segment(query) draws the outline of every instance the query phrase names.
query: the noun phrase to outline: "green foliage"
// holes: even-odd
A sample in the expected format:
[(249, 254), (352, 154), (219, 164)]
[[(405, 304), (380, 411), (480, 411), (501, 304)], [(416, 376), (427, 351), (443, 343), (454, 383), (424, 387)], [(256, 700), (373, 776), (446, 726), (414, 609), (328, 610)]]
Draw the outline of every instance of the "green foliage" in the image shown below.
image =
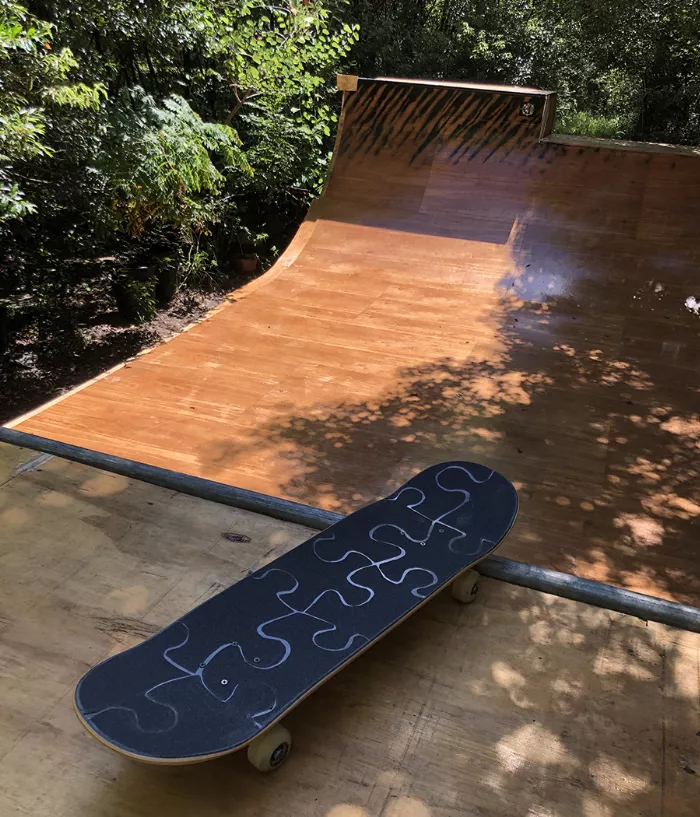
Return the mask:
[(280, 196), (296, 198), (303, 207), (319, 190), (327, 168), (328, 150), (337, 118), (329, 91), (329, 82), (358, 37), (358, 25), (334, 25), (331, 13), (319, 0), (293, 0), (273, 5), (260, 0), (218, 4), (219, 13), (201, 24), (207, 29), (206, 67), (194, 73), (193, 80), (204, 85), (214, 79), (230, 91), (226, 121), (238, 120), (248, 149), (248, 157), (255, 173), (248, 187), (249, 195), (261, 196), (269, 203), (279, 201)]
[(121, 314), (128, 320), (135, 323), (144, 323), (154, 318), (157, 313), (157, 308), (155, 292), (155, 280), (149, 280), (143, 281), (132, 279), (127, 276), (123, 276), (114, 282), (114, 293), (118, 308)]
[(13, 163), (53, 155), (54, 149), (45, 142), (47, 112), (46, 106), (67, 106), (82, 109), (97, 108), (106, 91), (103, 84), (68, 83), (69, 75), (79, 65), (68, 47), (53, 54), (51, 45), (55, 27), (46, 21), (37, 19), (22, 6), (10, 0), (0, 0), (0, 128), (0, 222), (34, 212), (37, 206), (26, 200), (21, 185), (21, 179), (15, 172)]
[(0, 222), (14, 218), (19, 218), (36, 210), (36, 206), (24, 199), (24, 195), (16, 183), (11, 184), (6, 182), (0, 181)]
[(340, 22), (326, 0), (279, 0), (82, 0), (79, 7), (61, 0), (44, 0), (29, 11), (12, 0), (0, 0), (0, 243), (6, 251), (0, 259), (0, 297), (33, 294), (60, 310), (80, 295), (82, 269), (104, 276), (104, 265), (83, 266), (83, 260), (110, 258), (127, 270), (167, 257), (179, 267), (173, 280), (213, 285), (217, 276), (225, 277), (229, 254), (244, 252), (269, 257), (292, 230), (323, 180), (333, 135), (338, 99), (331, 80), (357, 38), (357, 25)]
[(597, 116), (586, 112), (569, 110), (557, 117), (555, 128), (558, 132), (567, 133), (590, 137), (615, 139), (620, 137), (622, 131), (620, 117)]
[[(169, 95), (159, 107), (153, 98), (137, 88), (122, 97), (110, 125), (110, 136), (105, 141), (99, 158), (109, 182), (116, 225), (134, 237), (138, 237), (149, 224), (159, 223), (197, 232), (205, 231), (208, 223), (217, 220), (217, 200), (228, 177), (237, 174), (253, 175), (236, 130), (225, 124), (204, 122), (183, 97)], [(220, 171), (213, 162), (215, 156), (222, 162)]]

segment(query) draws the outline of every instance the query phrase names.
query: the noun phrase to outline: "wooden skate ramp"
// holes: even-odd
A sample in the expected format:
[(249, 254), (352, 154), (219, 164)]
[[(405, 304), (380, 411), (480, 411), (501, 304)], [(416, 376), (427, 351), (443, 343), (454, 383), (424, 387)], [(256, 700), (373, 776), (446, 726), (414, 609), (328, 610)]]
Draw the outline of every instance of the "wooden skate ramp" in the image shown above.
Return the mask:
[(278, 264), (207, 321), (18, 424), (25, 431), (339, 511), (349, 511), (404, 481), (412, 472), (443, 459), (464, 458), (488, 463), (517, 483), (521, 499), (520, 519), (502, 554), (687, 603), (700, 604), (700, 470), (699, 317), (690, 298), (700, 298), (700, 250), (696, 244), (700, 207), (700, 157), (694, 151), (547, 137), (555, 98), (548, 92), (361, 79), (357, 91), (348, 93), (329, 187)]

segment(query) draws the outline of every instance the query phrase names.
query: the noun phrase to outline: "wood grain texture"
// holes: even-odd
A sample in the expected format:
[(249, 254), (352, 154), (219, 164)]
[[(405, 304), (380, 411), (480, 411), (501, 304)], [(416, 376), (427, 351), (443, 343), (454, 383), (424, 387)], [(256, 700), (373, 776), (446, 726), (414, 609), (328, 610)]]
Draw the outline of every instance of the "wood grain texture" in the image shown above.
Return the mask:
[(265, 275), (204, 323), (19, 424), (21, 430), (343, 512), (383, 495), (422, 468), (448, 458), (484, 461), (516, 482), (521, 498), (520, 524), (504, 548), (503, 555), (687, 603), (699, 604), (700, 316), (685, 305), (690, 296), (698, 297), (700, 156), (541, 139), (551, 96), (536, 92), (360, 79), (357, 91), (348, 94), (330, 182), (288, 253)]
[[(464, 608), (444, 592), (305, 701), (284, 721), (295, 737), (292, 757), (279, 771), (265, 777), (249, 767), (243, 752), (199, 766), (163, 769), (136, 765), (100, 745), (82, 729), (70, 705), (75, 682), (89, 666), (149, 635), (208, 596), (308, 537), (306, 529), (178, 494), (52, 458), (4, 482), (0, 494), (0, 814), (39, 817), (150, 817), (155, 814), (303, 817), (455, 817), (463, 815), (527, 817), (695, 817), (700, 789), (699, 686), (700, 636), (485, 579), (476, 602)], [(3, 462), (17, 452), (0, 445)], [(235, 542), (221, 534), (249, 537), (251, 542)]]

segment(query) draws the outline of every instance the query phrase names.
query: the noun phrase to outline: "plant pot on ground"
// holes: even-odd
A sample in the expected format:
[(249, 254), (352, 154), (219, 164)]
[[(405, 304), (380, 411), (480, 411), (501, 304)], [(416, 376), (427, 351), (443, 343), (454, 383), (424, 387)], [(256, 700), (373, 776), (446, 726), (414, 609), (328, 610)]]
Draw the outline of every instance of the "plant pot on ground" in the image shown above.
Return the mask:
[(157, 303), (162, 306), (168, 305), (177, 293), (180, 285), (180, 277), (177, 265), (171, 259), (167, 259), (160, 264), (157, 272), (155, 288), (155, 292)]
[(155, 271), (152, 267), (138, 267), (116, 273), (112, 282), (112, 290), (118, 311), (123, 320), (129, 323), (144, 323), (153, 319), (157, 315), (156, 298), (156, 285), (157, 281)]
[(259, 269), (260, 262), (257, 254), (252, 253), (248, 254), (235, 255), (231, 261), (231, 266), (234, 272), (235, 273), (241, 275), (251, 275), (257, 273)]

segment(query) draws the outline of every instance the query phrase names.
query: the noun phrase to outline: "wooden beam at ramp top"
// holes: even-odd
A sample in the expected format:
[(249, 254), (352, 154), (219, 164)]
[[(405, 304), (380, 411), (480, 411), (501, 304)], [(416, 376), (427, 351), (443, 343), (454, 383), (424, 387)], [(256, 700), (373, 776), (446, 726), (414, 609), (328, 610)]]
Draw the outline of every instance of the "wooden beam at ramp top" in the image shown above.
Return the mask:
[(352, 92), (357, 90), (358, 82), (358, 77), (353, 75), (349, 75), (337, 74), (337, 89), (343, 91)]

